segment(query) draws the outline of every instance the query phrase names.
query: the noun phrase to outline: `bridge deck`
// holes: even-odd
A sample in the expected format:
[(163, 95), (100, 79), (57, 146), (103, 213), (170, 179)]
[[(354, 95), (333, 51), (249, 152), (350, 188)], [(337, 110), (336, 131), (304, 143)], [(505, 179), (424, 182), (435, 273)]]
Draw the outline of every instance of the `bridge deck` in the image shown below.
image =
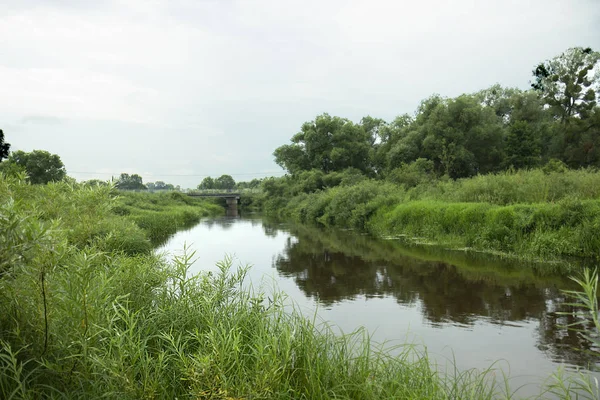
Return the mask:
[(196, 193), (192, 192), (187, 194), (188, 196), (197, 197), (210, 197), (231, 198), (235, 198), (239, 199), (240, 197), (240, 193), (235, 192), (231, 192), (209, 193)]

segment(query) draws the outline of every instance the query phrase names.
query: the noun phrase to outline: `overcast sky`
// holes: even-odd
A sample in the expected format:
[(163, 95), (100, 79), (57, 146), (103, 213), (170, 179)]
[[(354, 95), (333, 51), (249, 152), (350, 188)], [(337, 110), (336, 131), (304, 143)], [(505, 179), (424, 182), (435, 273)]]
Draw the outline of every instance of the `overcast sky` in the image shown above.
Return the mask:
[(534, 65), (576, 45), (600, 49), (600, 0), (362, 0), (358, 1), (216, 0), (4, 0), (0, 2), (0, 126), (13, 150), (43, 149), (60, 155), (70, 175), (80, 180), (95, 178), (107, 179), (122, 172), (142, 174), (145, 182), (161, 180), (193, 188), (207, 175), (231, 174), (238, 181), (282, 173), (271, 156), (276, 147), (287, 143), (303, 123), (324, 112), (359, 121), (365, 114), (390, 120), (403, 113), (413, 113), (421, 100), (436, 92), (447, 97), (480, 90), (496, 83), (527, 89)]

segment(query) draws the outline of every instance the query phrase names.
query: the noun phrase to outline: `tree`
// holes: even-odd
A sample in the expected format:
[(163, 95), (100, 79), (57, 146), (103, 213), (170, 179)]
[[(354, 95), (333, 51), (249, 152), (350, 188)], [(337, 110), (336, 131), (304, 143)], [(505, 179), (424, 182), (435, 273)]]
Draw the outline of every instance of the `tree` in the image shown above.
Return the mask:
[(115, 187), (122, 190), (147, 190), (147, 187), (143, 183), (142, 177), (137, 174), (130, 175), (126, 173), (121, 173), (120, 178), (115, 182)]
[(566, 123), (571, 116), (586, 118), (597, 103), (597, 95), (600, 88), (600, 53), (588, 48), (575, 47), (569, 49), (557, 57), (539, 64), (533, 71), (535, 80), (531, 85), (541, 96), (552, 112), (561, 122)]
[(569, 125), (565, 127), (565, 134), (563, 159), (569, 166), (574, 168), (591, 166), (600, 167), (600, 107), (596, 107), (588, 119), (574, 119)]
[(10, 145), (9, 143), (5, 143), (4, 134), (2, 130), (0, 128), (0, 162), (4, 159), (8, 158), (9, 155)]
[(46, 184), (50, 182), (63, 180), (66, 176), (66, 172), (65, 167), (58, 155), (49, 153), (48, 151), (40, 150), (35, 150), (29, 153), (22, 151), (13, 152), (8, 159), (8, 163), (13, 163), (23, 168), (27, 174), (32, 184)]
[(540, 164), (540, 144), (535, 135), (534, 127), (530, 124), (524, 121), (515, 121), (509, 128), (505, 140), (505, 144), (506, 158), (503, 163), (505, 167), (523, 168), (534, 167)]
[(173, 184), (166, 183), (162, 181), (157, 181), (154, 183), (147, 183), (146, 186), (147, 186), (149, 190), (174, 190), (175, 188)]
[[(382, 122), (368, 117), (365, 121), (365, 126), (353, 123), (347, 119), (331, 116), (325, 113), (316, 117), (314, 121), (303, 123), (301, 131), (292, 137), (292, 144), (281, 146), (274, 151), (275, 162), (293, 174), (313, 169), (318, 169), (325, 173), (342, 170), (352, 167), (367, 173), (371, 171), (370, 153), (374, 142), (373, 132), (377, 132)], [(371, 131), (366, 131), (365, 127)]]
[(236, 183), (234, 179), (229, 175), (223, 175), (221, 176), (215, 180), (215, 187), (216, 189), (220, 189), (227, 190), (235, 188)]
[(211, 177), (205, 177), (202, 181), (197, 187), (197, 188), (201, 190), (210, 189), (215, 189), (215, 182), (213, 178)]
[(401, 130), (388, 154), (388, 170), (393, 170), (422, 158), (433, 161), (436, 174), (446, 174), (453, 178), (467, 177), (479, 173), (487, 173), (498, 169), (502, 159), (503, 131), (502, 120), (492, 107), (482, 105), (482, 100), (475, 95), (462, 95), (454, 99), (444, 99), (437, 95), (423, 101), (418, 110), (415, 120)]
[(261, 179), (260, 179), (255, 178), (250, 181), (236, 182), (236, 188), (239, 189), (255, 189), (260, 187), (261, 183)]
[(408, 188), (417, 186), (419, 183), (430, 182), (435, 179), (434, 168), (434, 164), (432, 161), (422, 158), (420, 158), (409, 164), (403, 164), (398, 168), (394, 169), (387, 177), (388, 180), (397, 184), (401, 184)]

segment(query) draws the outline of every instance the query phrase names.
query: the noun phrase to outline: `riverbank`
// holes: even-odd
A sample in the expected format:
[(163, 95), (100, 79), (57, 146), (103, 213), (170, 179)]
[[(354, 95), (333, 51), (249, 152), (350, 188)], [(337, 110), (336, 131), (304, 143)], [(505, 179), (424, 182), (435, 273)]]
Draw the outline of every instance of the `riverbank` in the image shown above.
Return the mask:
[(119, 191), (116, 203), (111, 211), (118, 215), (125, 216), (132, 221), (145, 232), (153, 247), (159, 245), (178, 230), (188, 228), (198, 223), (200, 219), (205, 217), (222, 215), (224, 211), (223, 207), (210, 199), (202, 199), (188, 196), (178, 192), (154, 193), (147, 193)]
[(488, 175), (454, 181), (442, 180), (422, 181), (413, 186), (377, 180), (361, 179), (357, 182), (305, 192), (297, 189), (303, 184), (290, 177), (288, 182), (279, 181), (279, 185), (266, 185), (267, 192), (262, 204), (265, 212), (269, 215), (300, 222), (363, 230), (381, 237), (400, 237), (422, 243), (433, 243), (455, 249), (470, 249), (523, 259), (555, 263), (571, 257), (596, 259), (600, 253), (600, 237), (596, 234), (600, 228), (600, 173), (586, 170), (551, 171), (531, 170)]

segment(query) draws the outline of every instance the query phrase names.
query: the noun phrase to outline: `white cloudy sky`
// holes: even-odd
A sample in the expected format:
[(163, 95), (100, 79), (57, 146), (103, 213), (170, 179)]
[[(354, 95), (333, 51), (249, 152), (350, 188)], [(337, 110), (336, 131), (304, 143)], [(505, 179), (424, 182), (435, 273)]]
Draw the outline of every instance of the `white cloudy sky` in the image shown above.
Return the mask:
[(402, 113), (412, 113), (422, 99), (436, 92), (448, 97), (498, 84), (527, 88), (533, 66), (573, 46), (600, 48), (600, 0), (319, 0), (288, 1), (284, 0), (0, 0), (0, 126), (13, 150), (45, 149), (60, 155), (70, 175), (79, 179), (108, 178), (121, 172), (140, 173), (146, 181), (162, 180), (192, 188), (207, 175), (232, 174), (237, 181), (282, 173), (271, 157), (274, 148), (287, 142), (303, 123), (324, 112), (357, 120), (368, 114), (389, 120)]

